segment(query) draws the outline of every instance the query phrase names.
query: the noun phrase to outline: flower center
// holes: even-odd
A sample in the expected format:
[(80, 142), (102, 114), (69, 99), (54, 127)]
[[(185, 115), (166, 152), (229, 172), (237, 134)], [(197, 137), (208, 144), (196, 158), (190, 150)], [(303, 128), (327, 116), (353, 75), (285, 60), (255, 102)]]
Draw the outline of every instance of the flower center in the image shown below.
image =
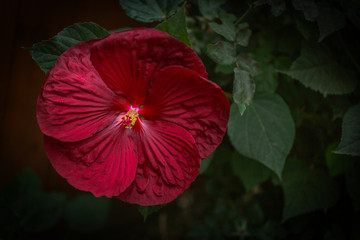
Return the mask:
[(123, 118), (122, 117), (121, 125), (124, 125), (125, 127), (126, 128), (131, 129), (135, 124), (139, 115), (138, 110), (137, 108), (131, 108)]

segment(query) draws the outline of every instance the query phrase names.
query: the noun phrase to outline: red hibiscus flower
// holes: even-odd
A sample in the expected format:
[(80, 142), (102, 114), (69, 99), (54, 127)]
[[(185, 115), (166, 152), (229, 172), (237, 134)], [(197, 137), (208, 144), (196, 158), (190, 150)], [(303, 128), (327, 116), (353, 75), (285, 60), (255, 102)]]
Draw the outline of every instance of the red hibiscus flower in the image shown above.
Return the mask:
[(226, 130), (229, 114), (229, 103), (221, 89), (215, 84), (206, 79), (207, 74), (203, 65), (196, 53), (183, 43), (163, 32), (151, 29), (137, 29), (118, 33), (114, 33), (103, 39), (97, 39), (76, 44), (61, 55), (47, 76), (38, 99), (37, 112), (38, 123), (45, 136), (45, 150), (55, 170), (77, 189), (91, 192), (96, 196), (116, 197), (126, 202), (142, 205), (154, 205), (170, 202), (187, 189), (197, 176), (201, 159), (206, 158), (220, 143)]

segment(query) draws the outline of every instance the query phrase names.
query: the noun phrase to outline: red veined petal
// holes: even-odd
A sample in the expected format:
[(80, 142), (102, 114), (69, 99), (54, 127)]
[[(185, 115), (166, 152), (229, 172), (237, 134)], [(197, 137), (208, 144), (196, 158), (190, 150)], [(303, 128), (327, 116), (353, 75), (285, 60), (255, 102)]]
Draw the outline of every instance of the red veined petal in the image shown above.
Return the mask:
[(206, 77), (207, 75), (205, 68), (201, 61), (194, 51), (182, 42), (159, 30), (142, 28), (112, 34), (98, 42), (91, 47), (91, 61), (99, 73), (106, 84), (114, 91), (120, 95), (126, 96), (131, 102), (134, 107), (138, 107), (144, 103), (148, 87), (154, 73), (167, 66), (178, 65), (194, 70), (201, 76)]
[(197, 176), (199, 169), (200, 158), (193, 137), (187, 131), (176, 125), (168, 122), (141, 120), (140, 128), (137, 132), (138, 141), (139, 161), (135, 178), (134, 183), (117, 198), (127, 202), (142, 205), (154, 205), (167, 203), (173, 200), (187, 189)]
[(219, 86), (203, 78), (193, 71), (177, 66), (164, 69), (155, 75), (144, 106), (141, 110), (140, 114), (145, 117), (145, 119), (166, 121), (174, 123), (186, 129), (194, 138), (201, 158), (205, 158), (212, 153), (221, 142), (226, 130), (230, 108), (228, 100)]
[(78, 141), (90, 137), (96, 132), (108, 126), (115, 118), (117, 113), (122, 111), (130, 105), (127, 100), (114, 94), (101, 79), (99, 75), (90, 62), (90, 53), (89, 48), (96, 40), (84, 42), (75, 45), (63, 53), (58, 59), (55, 65), (50, 71), (42, 87), (41, 93), (38, 99), (37, 108), (37, 119), (42, 132), (47, 135), (62, 141)]
[(77, 142), (62, 142), (50, 137), (45, 136), (45, 150), (55, 170), (73, 186), (78, 189), (91, 192), (98, 197), (104, 195), (108, 197), (116, 196), (123, 192), (133, 181), (135, 176), (138, 160), (137, 149), (133, 133), (132, 131), (116, 124), (112, 125), (100, 132), (96, 133), (93, 137)]

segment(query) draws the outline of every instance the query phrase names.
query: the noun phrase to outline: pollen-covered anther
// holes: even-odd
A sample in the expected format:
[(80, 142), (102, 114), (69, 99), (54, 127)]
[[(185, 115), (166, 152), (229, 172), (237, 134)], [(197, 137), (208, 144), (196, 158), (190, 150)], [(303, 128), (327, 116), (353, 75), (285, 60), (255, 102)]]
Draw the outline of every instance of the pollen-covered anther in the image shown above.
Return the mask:
[(133, 108), (135, 109), (131, 108), (123, 118), (120, 124), (125, 126), (125, 128), (130, 129), (134, 126), (136, 122), (138, 117), (139, 117), (139, 113), (138, 113), (137, 109)]

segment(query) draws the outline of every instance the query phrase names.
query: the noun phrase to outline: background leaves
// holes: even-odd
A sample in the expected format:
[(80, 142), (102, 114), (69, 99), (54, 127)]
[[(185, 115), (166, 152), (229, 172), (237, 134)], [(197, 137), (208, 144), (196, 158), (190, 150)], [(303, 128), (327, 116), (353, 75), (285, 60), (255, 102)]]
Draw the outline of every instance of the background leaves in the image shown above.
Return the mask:
[(146, 22), (150, 22), (163, 21), (168, 17), (174, 14), (178, 8), (185, 0), (130, 0), (132, 1), (126, 0), (119, 0), (119, 2), (122, 7), (129, 16), (139, 21)]
[(172, 36), (182, 41), (186, 44), (191, 47), (191, 43), (188, 34), (186, 26), (185, 17), (185, 11), (184, 6), (179, 9), (177, 13), (168, 19), (156, 26), (156, 29), (166, 32)]
[(334, 32), (335, 32), (344, 27), (346, 23), (345, 22), (346, 20), (344, 14), (338, 10), (337, 9), (337, 8), (330, 5), (329, 3), (325, 2), (319, 2), (317, 4), (319, 11), (319, 15), (317, 19), (320, 34), (319, 41), (319, 42), (323, 40), (326, 37)]
[(348, 110), (344, 116), (342, 126), (342, 135), (340, 143), (337, 149), (336, 148), (336, 153), (347, 154), (356, 156), (360, 156), (360, 104), (357, 105), (352, 107)]
[(250, 105), (254, 95), (255, 91), (255, 85), (252, 77), (250, 73), (247, 72), (237, 68), (235, 68), (234, 71), (233, 93), (233, 98), (234, 102), (238, 105), (241, 116), (249, 105)]
[(227, 42), (220, 41), (215, 44), (209, 44), (207, 48), (207, 53), (209, 57), (217, 63), (223, 65), (230, 65), (234, 63), (236, 61), (234, 49), (233, 45), (228, 42)]
[(109, 33), (104, 29), (98, 25), (94, 23), (88, 22), (90, 23), (78, 23), (66, 28), (60, 32), (53, 38), (33, 45), (30, 49), (28, 49), (33, 58), (38, 64), (42, 70), (46, 73), (53, 67), (58, 57), (66, 50), (77, 43), (97, 38), (101, 38), (106, 37)]
[(214, 20), (217, 16), (218, 18), (219, 7), (227, 1), (225, 0), (199, 0), (199, 9), (202, 15), (206, 18), (210, 20)]
[(283, 215), (283, 221), (284, 221), (292, 217), (319, 209), (326, 210), (335, 204), (338, 199), (339, 195), (338, 187), (334, 181), (329, 176), (326, 172), (316, 169), (311, 169), (303, 163), (296, 160), (292, 160), (287, 162), (284, 172), (283, 185), (285, 201), (285, 205)]
[(288, 71), (280, 71), (298, 80), (307, 87), (320, 92), (326, 96), (328, 94), (346, 94), (354, 91), (357, 84), (357, 80), (352, 70), (342, 66), (324, 51), (319, 47), (303, 45), (300, 57), (294, 61)]
[(241, 154), (254, 159), (260, 162), (275, 172), (281, 179), (281, 175), (285, 162), (285, 160), (293, 144), (295, 133), (295, 129), (293, 121), (286, 103), (277, 94), (263, 93), (255, 96), (247, 111), (241, 116), (239, 109), (234, 103), (231, 107), (229, 123), (228, 124), (228, 134), (233, 145)]
[(240, 155), (238, 153), (234, 153), (232, 158), (231, 160), (231, 164), (234, 174), (240, 178), (246, 190), (249, 190), (258, 185), (262, 183), (266, 180), (273, 176), (275, 176), (272, 171), (263, 165), (256, 161)]

